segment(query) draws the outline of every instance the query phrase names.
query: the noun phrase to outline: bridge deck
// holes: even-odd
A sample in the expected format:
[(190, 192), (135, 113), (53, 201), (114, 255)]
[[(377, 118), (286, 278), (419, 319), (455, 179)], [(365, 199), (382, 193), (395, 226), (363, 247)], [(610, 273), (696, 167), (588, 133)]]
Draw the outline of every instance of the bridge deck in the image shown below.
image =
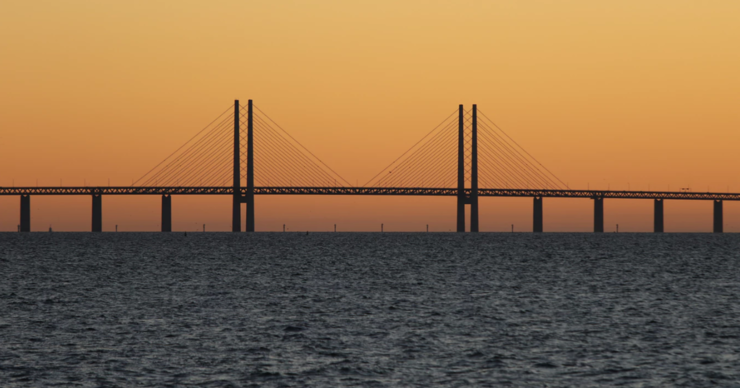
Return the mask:
[[(597, 198), (656, 199), (695, 200), (740, 200), (740, 193), (697, 192), (681, 191), (633, 191), (589, 190), (556, 190), (479, 188), (478, 192), (480, 197), (542, 197), (565, 198)], [(185, 187), (173, 186), (167, 187), (115, 186), (43, 187), (0, 187), (0, 195), (90, 195), (94, 194), (113, 195), (232, 195), (233, 189), (229, 186), (195, 187)], [(404, 196), (457, 196), (457, 188), (361, 187), (255, 187), (255, 195), (363, 195)], [(471, 195), (471, 189), (466, 189), (464, 194)], [(242, 194), (246, 194), (246, 188), (241, 188)]]

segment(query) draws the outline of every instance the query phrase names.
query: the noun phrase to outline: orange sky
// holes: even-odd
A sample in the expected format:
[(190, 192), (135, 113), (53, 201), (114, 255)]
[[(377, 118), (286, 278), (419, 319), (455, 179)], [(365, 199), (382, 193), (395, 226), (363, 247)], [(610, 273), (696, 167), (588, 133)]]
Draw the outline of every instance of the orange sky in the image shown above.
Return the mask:
[[(476, 104), (570, 187), (644, 190), (689, 187), (698, 191), (739, 191), (740, 95), (740, 2), (638, 1), (607, 2), (581, 1), (382, 1), (178, 2), (10, 1), (0, 3), (0, 185), (70, 185), (129, 185), (230, 105), (234, 99), (251, 99), (349, 182), (365, 182), (461, 104)], [(339, 230), (378, 230), (381, 222), (390, 230), (454, 229), (455, 198), (257, 197), (257, 229), (326, 230), (339, 223)], [(32, 229), (90, 230), (90, 199), (85, 197), (32, 198)], [(157, 230), (159, 226), (159, 197), (104, 197), (104, 230)], [(174, 198), (174, 229), (193, 230), (205, 222), (210, 231), (230, 228), (230, 198)], [(531, 199), (481, 199), (481, 230), (531, 230)], [(545, 231), (587, 231), (591, 229), (591, 200), (545, 199)], [(653, 203), (643, 200), (606, 200), (606, 230), (651, 231)], [(666, 205), (666, 231), (711, 231), (711, 202), (669, 201)], [(18, 222), (19, 198), (0, 196), (0, 231), (14, 231)], [(725, 204), (725, 231), (740, 231), (740, 204)]]

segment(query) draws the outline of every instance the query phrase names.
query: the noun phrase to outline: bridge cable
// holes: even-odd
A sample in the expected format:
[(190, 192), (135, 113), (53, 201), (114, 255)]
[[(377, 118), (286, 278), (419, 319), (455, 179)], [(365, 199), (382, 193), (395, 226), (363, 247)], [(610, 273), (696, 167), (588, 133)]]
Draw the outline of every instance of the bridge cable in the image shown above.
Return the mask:
[[(552, 183), (555, 187), (559, 186), (536, 168), (532, 168), (531, 163), (527, 162), (522, 156), (515, 153), (515, 150), (502, 139), (497, 138), (494, 134), (490, 134), (485, 131), (481, 131), (483, 139), (487, 139), (493, 143), (501, 146), (501, 148), (497, 147), (503, 156), (509, 160), (519, 172), (531, 178), (540, 185), (548, 188)], [(485, 124), (482, 124), (483, 128), (487, 128)]]
[(221, 130), (221, 132), (207, 138), (203, 137), (204, 141), (191, 153), (184, 153), (177, 164), (174, 165), (172, 170), (164, 169), (159, 173), (150, 179), (154, 178), (159, 179), (164, 174), (164, 180), (167, 184), (174, 179), (178, 180), (188, 175), (191, 171), (192, 167), (200, 165), (202, 160), (207, 160), (212, 157), (211, 153), (218, 147), (221, 147), (228, 139), (228, 135), (225, 131)]
[[(422, 168), (429, 167), (424, 165), (430, 157), (436, 155), (436, 151), (435, 146), (438, 146), (440, 142), (448, 141), (455, 133), (445, 133), (446, 128), (439, 132), (402, 162), (393, 169), (389, 171), (389, 174), (377, 181), (375, 185), (376, 187), (382, 184), (387, 184), (391, 181), (397, 181), (407, 175), (415, 172), (417, 164), (422, 164)], [(393, 171), (402, 171), (394, 175), (391, 175)]]
[[(416, 167), (419, 163), (425, 163), (429, 157), (435, 155), (441, 141), (443, 145), (451, 136), (454, 136), (454, 132), (448, 133), (454, 126), (456, 122), (452, 121), (440, 130), (425, 143), (416, 149), (401, 162), (395, 165), (392, 170), (388, 167), (384, 170), (390, 173), (377, 180), (373, 186), (377, 187), (381, 185), (386, 185), (391, 182), (394, 182), (406, 175), (415, 171)], [(401, 171), (401, 173), (396, 173), (395, 175), (391, 175), (393, 171)], [(390, 166), (398, 162), (398, 158)], [(427, 137), (432, 133), (430, 132), (424, 137)], [(409, 149), (403, 154), (408, 154)], [(418, 141), (415, 146), (418, 146)]]
[(353, 186), (352, 185), (320, 159), (317, 157), (309, 150), (294, 138), (278, 124), (268, 115), (263, 111), (256, 106), (253, 106), (271, 122), (277, 126), (284, 133), (294, 141), (302, 148), (338, 177), (343, 181), (349, 186)]
[[(278, 154), (283, 155), (275, 161), (281, 166), (284, 167), (283, 171), (291, 176), (291, 180), (300, 177), (307, 178), (303, 175), (307, 175), (316, 181), (312, 183), (309, 179), (309, 185), (314, 185), (319, 186), (318, 182), (322, 182), (326, 180), (336, 180), (330, 175), (299, 151), (276, 131), (268, 126), (264, 126), (258, 122), (257, 125), (260, 130), (259, 139), (264, 139), (266, 148), (269, 152), (264, 153), (255, 151), (255, 155), (258, 159), (267, 158), (264, 163), (258, 164), (270, 164), (268, 156)], [(299, 174), (295, 168), (290, 169), (290, 164), (285, 165), (288, 160), (293, 161), (295, 165), (301, 166), (305, 169), (304, 174)], [(297, 181), (306, 182), (303, 178)], [(282, 141), (283, 146), (279, 145)], [(260, 137), (264, 134), (264, 138)]]
[(233, 104), (223, 112), (211, 122), (198, 132), (190, 139), (177, 149), (171, 154), (164, 159), (145, 174), (134, 182), (133, 181), (132, 186), (133, 186), (146, 176), (153, 171), (168, 159), (171, 157), (199, 135), (208, 128), (220, 118), (230, 110), (233, 110), (234, 104)]
[(324, 170), (311, 159), (297, 149), (297, 147), (282, 136), (266, 122), (257, 116), (256, 117), (259, 124), (261, 124), (262, 131), (269, 135), (266, 139), (271, 138), (276, 149), (280, 149), (280, 144), (281, 142), (292, 159), (307, 169), (306, 172), (310, 174), (316, 181), (311, 185), (324, 186), (317, 182), (332, 181), (336, 181), (336, 178)]
[(392, 162), (373, 177), (365, 184), (362, 186), (368, 186), (368, 184), (374, 180), (382, 173), (388, 169), (405, 155), (413, 149), (426, 138), (446, 122), (458, 112), (455, 110), (446, 118), (436, 126), (423, 137), (408, 149)]
[(158, 180), (161, 175), (171, 173), (169, 168), (174, 165), (179, 166), (182, 162), (181, 160), (187, 159), (192, 153), (196, 153), (200, 151), (204, 145), (209, 143), (212, 139), (211, 135), (215, 133), (217, 137), (219, 129), (221, 130), (224, 122), (230, 120), (228, 116), (224, 121), (210, 131), (204, 136), (194, 143), (186, 150), (155, 174), (150, 177), (144, 184), (147, 185), (153, 180)]
[(523, 151), (535, 161), (539, 165), (544, 169), (556, 179), (564, 186), (569, 189), (568, 185), (567, 185), (535, 158), (530, 154), (513, 139), (501, 128), (486, 115), (481, 111), (479, 110), (477, 111), (481, 113), (482, 117), (486, 119), (492, 124)]

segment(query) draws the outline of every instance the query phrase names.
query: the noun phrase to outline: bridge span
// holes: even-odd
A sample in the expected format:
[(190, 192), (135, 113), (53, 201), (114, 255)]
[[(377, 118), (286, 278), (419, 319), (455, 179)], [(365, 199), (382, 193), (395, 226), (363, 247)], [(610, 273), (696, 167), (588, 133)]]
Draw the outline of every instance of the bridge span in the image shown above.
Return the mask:
[[(585, 198), (594, 200), (594, 232), (603, 232), (603, 199), (650, 199), (654, 201), (654, 232), (663, 232), (663, 201), (668, 200), (702, 200), (714, 202), (714, 214), (713, 231), (719, 233), (723, 232), (723, 201), (740, 201), (740, 193), (699, 192), (681, 191), (636, 191), (519, 189), (496, 189), (478, 188), (478, 197), (533, 197), (533, 228), (535, 232), (543, 232), (543, 198)], [(0, 196), (21, 196), (21, 229), (30, 232), (30, 196), (54, 196), (87, 195), (96, 199), (93, 203), (94, 225), (102, 225), (102, 195), (162, 195), (162, 231), (171, 231), (171, 195), (234, 195), (233, 187), (227, 186), (204, 187), (200, 186), (186, 187), (174, 186), (170, 187), (120, 186), (73, 186), (43, 187), (0, 187)], [(450, 188), (398, 187), (254, 187), (254, 195), (349, 195), (372, 196), (437, 196), (458, 197), (458, 189)], [(241, 188), (239, 196), (240, 200), (246, 198), (247, 188)], [(464, 189), (465, 200), (469, 200), (472, 193), (472, 189)]]
[[(736, 201), (740, 200), (740, 193), (673, 191), (628, 191), (594, 190), (558, 190), (536, 189), (496, 189), (478, 188), (478, 197), (540, 197), (563, 198), (590, 198), (688, 200), (719, 200)], [(210, 187), (194, 186), (190, 187), (166, 186), (71, 186), (5, 187), (0, 186), (0, 195), (6, 196), (21, 195), (162, 195), (233, 195), (233, 186), (216, 186)], [(353, 195), (376, 196), (458, 196), (458, 191), (454, 188), (388, 187), (285, 187), (280, 186), (268, 187), (256, 186), (253, 195)], [(472, 189), (464, 189), (465, 196), (470, 197)], [(246, 196), (247, 188), (241, 188), (241, 196)]]
[[(740, 193), (676, 191), (642, 191), (574, 190), (555, 176), (473, 105), (470, 111), (461, 106), (423, 138), (363, 186), (353, 186), (309, 151), (249, 100), (247, 107), (241, 107), (238, 100), (228, 110), (130, 186), (78, 186), (0, 187), (0, 196), (20, 196), (20, 232), (31, 231), (31, 196), (65, 195), (89, 195), (92, 199), (92, 231), (102, 231), (102, 197), (110, 195), (162, 195), (162, 231), (171, 231), (171, 201), (173, 195), (227, 195), (233, 197), (232, 232), (241, 231), (241, 203), (247, 203), (246, 228), (248, 232), (254, 231), (254, 196), (259, 195), (352, 195), (375, 196), (442, 196), (455, 197), (457, 201), (457, 232), (466, 232), (465, 205), (471, 206), (470, 232), (479, 232), (478, 197), (533, 197), (533, 232), (543, 232), (543, 198), (588, 198), (594, 202), (594, 232), (604, 232), (604, 199), (648, 199), (654, 201), (654, 232), (664, 232), (664, 200), (704, 200), (713, 202), (713, 232), (723, 233), (723, 201), (740, 201)], [(247, 128), (246, 139), (240, 132), (245, 123)]]

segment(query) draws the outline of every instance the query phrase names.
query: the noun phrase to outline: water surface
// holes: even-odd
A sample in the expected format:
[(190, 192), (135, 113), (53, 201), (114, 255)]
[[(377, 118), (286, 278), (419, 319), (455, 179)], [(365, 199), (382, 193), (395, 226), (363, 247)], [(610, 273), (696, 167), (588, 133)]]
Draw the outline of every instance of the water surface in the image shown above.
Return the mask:
[(740, 236), (728, 234), (596, 234), (314, 233), (308, 235), (296, 233), (169, 233), (0, 233), (0, 386), (196, 386), (201, 387), (280, 386), (441, 386), (740, 386)]

